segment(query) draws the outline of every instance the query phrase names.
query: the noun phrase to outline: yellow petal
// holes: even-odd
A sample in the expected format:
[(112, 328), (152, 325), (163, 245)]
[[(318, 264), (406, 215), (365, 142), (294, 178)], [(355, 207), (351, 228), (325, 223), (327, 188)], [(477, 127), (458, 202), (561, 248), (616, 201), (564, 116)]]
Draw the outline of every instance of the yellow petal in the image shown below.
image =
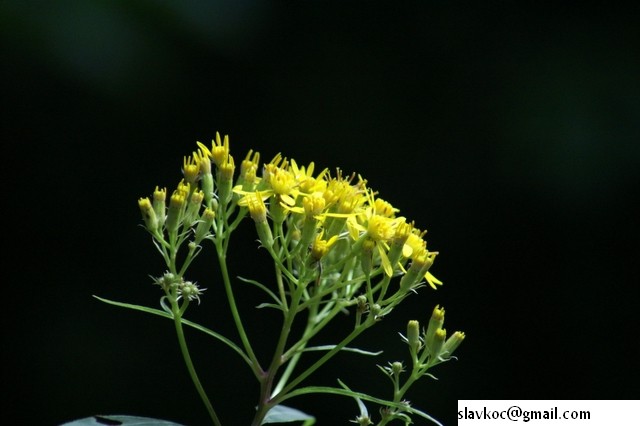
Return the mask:
[(382, 246), (381, 244), (377, 244), (377, 246), (381, 259), (382, 264), (386, 275), (390, 277), (393, 275), (393, 269), (385, 250)]
[(425, 275), (425, 277), (430, 286), (434, 289), (437, 289), (436, 284), (438, 285), (442, 285), (444, 283), (435, 277), (429, 272), (428, 271)]

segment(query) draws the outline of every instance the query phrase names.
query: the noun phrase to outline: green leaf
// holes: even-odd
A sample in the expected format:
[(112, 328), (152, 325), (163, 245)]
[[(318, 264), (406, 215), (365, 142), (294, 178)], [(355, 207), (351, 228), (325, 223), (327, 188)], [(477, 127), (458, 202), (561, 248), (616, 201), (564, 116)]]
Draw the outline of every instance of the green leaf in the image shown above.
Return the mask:
[(315, 418), (299, 410), (281, 405), (276, 405), (268, 411), (262, 423), (262, 424), (273, 423), (282, 423), (298, 421), (303, 421), (305, 425), (313, 425), (315, 422)]
[[(354, 397), (358, 406), (360, 412), (360, 416), (363, 417), (369, 417), (368, 409), (367, 408), (359, 397)], [(350, 388), (345, 384), (342, 381), (338, 380), (339, 384), (345, 389), (352, 392)]]
[(261, 305), (256, 306), (256, 309), (271, 308), (282, 311), (284, 310), (280, 304), (264, 303), (259, 304)]
[[(375, 403), (384, 406), (394, 407), (411, 414), (417, 415), (430, 421), (438, 426), (443, 426), (440, 422), (427, 414), (406, 404), (382, 399), (370, 396), (370, 395), (345, 389), (331, 387), (313, 386), (307, 386), (309, 387), (299, 388), (290, 392), (283, 397), (279, 399), (281, 401), (302, 395), (318, 393), (340, 395), (359, 399)], [(342, 382), (338, 382), (344, 386)]]
[(237, 278), (242, 281), (250, 284), (254, 285), (262, 290), (270, 296), (277, 304), (281, 305), (282, 303), (279, 298), (275, 295), (276, 294), (263, 284), (255, 280), (244, 278), (245, 277), (238, 276)]
[[(185, 325), (192, 327), (219, 340), (228, 346), (242, 357), (249, 366), (252, 366), (252, 362), (240, 347), (227, 338), (201, 325), (182, 318), (181, 322)], [(108, 304), (125, 308), (144, 312), (156, 315), (173, 320), (173, 315), (165, 311), (138, 305), (114, 301), (96, 296), (94, 295), (93, 297)]]
[(66, 423), (60, 426), (182, 426), (180, 424), (168, 421), (144, 417), (121, 415), (98, 415), (77, 420)]
[[(372, 356), (377, 356), (383, 353), (383, 351), (372, 352), (356, 348), (346, 347), (339, 349), (342, 351), (358, 353), (358, 354)], [(311, 351), (329, 351), (334, 349), (338, 345), (324, 345), (320, 346), (309, 347), (302, 349), (302, 352)]]

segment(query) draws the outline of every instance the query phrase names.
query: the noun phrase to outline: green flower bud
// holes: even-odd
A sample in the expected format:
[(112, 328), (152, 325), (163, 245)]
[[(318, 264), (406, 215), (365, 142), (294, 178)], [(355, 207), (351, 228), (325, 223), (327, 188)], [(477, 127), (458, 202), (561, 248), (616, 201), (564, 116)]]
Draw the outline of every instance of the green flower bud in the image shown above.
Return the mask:
[(209, 208), (205, 209), (199, 222), (196, 228), (195, 235), (195, 242), (198, 244), (210, 234), (211, 227), (215, 218), (215, 212)]
[[(202, 175), (200, 183), (202, 190), (204, 194), (204, 201), (206, 206), (212, 208), (212, 204), (215, 200), (214, 195), (214, 180), (209, 166), (209, 172)], [(208, 159), (205, 161), (209, 161)], [(213, 208), (214, 210), (217, 208)]]
[(400, 281), (400, 288), (402, 292), (406, 292), (410, 290), (414, 286), (420, 282), (423, 276), (420, 274), (421, 266), (417, 265), (416, 262), (413, 262), (407, 271), (402, 277)]
[(377, 319), (380, 314), (382, 310), (382, 309), (380, 305), (376, 303), (370, 307), (370, 311), (373, 316)]
[(420, 328), (418, 320), (409, 320), (407, 327), (407, 338), (411, 353), (415, 357), (419, 350), (422, 344), (421, 343), (419, 333), (420, 335)]
[(255, 221), (255, 226), (261, 243), (264, 247), (271, 248), (273, 245), (274, 241), (271, 229), (267, 221)]
[(178, 291), (181, 297), (190, 301), (197, 300), (200, 304), (200, 296), (204, 290), (199, 288), (197, 284), (190, 281), (182, 281), (179, 286)]
[(172, 195), (170, 199), (168, 212), (166, 222), (166, 227), (169, 232), (176, 232), (181, 224), (183, 217), (185, 208), (187, 203), (186, 196), (184, 192), (180, 190), (176, 190)]
[(137, 201), (144, 220), (147, 229), (152, 232), (155, 232), (158, 228), (159, 223), (156, 215), (149, 198), (141, 198)]
[(442, 354), (442, 350), (446, 339), (446, 329), (439, 328), (435, 333), (433, 337), (432, 344), (428, 349), (432, 358), (438, 358)]
[(391, 369), (392, 373), (396, 376), (399, 376), (404, 370), (404, 365), (400, 362), (396, 361), (391, 364)]
[(442, 355), (447, 358), (450, 357), (460, 344), (461, 344), (465, 337), (464, 332), (456, 331), (452, 336), (447, 339), (442, 349)]
[(370, 273), (372, 268), (373, 252), (376, 246), (374, 241), (368, 238), (365, 238), (362, 244), (362, 248), (360, 256), (361, 267), (365, 275), (368, 276)]
[(434, 309), (428, 325), (425, 337), (425, 342), (430, 351), (435, 343), (435, 335), (438, 329), (442, 329), (444, 322), (444, 317), (445, 313), (444, 309), (437, 305)]
[(158, 227), (161, 228), (164, 224), (166, 217), (166, 188), (160, 189), (157, 185), (153, 194), (153, 207), (157, 217), (158, 221)]
[(234, 161), (232, 156), (228, 154), (227, 160), (223, 163), (218, 166), (218, 173), (217, 173), (219, 188), (218, 187), (219, 197), (221, 201), (225, 205), (229, 203), (232, 197), (233, 177), (235, 169)]
[(197, 219), (204, 197), (203, 191), (199, 190), (195, 190), (191, 195), (185, 212), (183, 220), (186, 224), (190, 225)]

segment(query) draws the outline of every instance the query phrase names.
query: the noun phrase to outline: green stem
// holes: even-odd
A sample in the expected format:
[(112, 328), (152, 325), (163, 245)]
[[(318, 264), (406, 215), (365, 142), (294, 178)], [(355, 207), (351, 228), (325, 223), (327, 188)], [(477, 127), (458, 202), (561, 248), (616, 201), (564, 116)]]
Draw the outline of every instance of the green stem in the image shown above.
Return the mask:
[(282, 360), (287, 363), (287, 365), (277, 384), (272, 392), (272, 396), (281, 392), (289, 379), (301, 357), (302, 351), (312, 336), (312, 332), (316, 323), (317, 305), (312, 305), (309, 310), (306, 326), (302, 336), (298, 343), (295, 344), (297, 350), (291, 358), (287, 361), (289, 351), (285, 354), (282, 355)]
[(263, 371), (252, 348), (252, 347), (245, 330), (238, 310), (230, 280), (226, 260), (226, 256), (222, 249), (220, 240), (216, 240), (216, 245), (219, 264), (221, 269), (221, 273), (229, 305), (236, 328), (240, 336), (244, 349), (252, 364), (252, 370), (259, 381), (263, 375)]
[[(291, 295), (291, 306), (285, 313), (285, 318), (275, 351), (270, 365), (266, 375), (261, 379), (261, 389), (258, 410), (253, 420), (252, 425), (257, 426), (261, 425), (268, 411), (275, 405), (271, 397), (274, 380), (277, 372), (283, 363), (283, 354), (291, 329), (294, 320), (297, 312), (297, 306), (300, 300), (302, 292), (302, 288), (297, 288), (295, 292)], [(280, 268), (276, 267), (277, 273), (280, 273)]]
[(364, 331), (375, 323), (375, 320), (371, 314), (366, 319), (360, 326), (356, 328), (338, 344), (288, 384), (279, 394), (274, 397), (273, 401), (277, 403), (285, 399), (287, 394), (293, 390), (300, 383), (324, 364)]
[[(173, 301), (172, 305), (173, 317), (180, 348), (186, 365), (191, 378), (202, 400), (205, 405), (214, 425), (221, 426), (221, 423), (214, 409), (213, 408), (209, 399), (201, 384), (192, 361), (187, 345), (182, 325), (180, 311), (177, 303)], [(188, 300), (183, 303), (187, 304)]]
[(342, 309), (342, 305), (337, 304), (333, 307), (333, 311), (328, 314), (319, 322), (317, 320), (317, 315), (313, 316), (312, 320), (309, 321), (311, 326), (309, 330), (305, 330), (304, 338), (302, 339), (291, 347), (282, 357), (286, 360), (298, 353), (303, 349), (307, 342), (323, 329)]

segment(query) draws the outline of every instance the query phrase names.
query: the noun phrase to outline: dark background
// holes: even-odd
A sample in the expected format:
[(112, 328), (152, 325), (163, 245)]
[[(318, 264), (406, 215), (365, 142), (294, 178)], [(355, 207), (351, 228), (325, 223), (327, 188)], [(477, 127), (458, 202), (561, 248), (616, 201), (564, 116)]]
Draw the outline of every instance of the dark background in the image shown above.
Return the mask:
[[(136, 199), (150, 195), (155, 185), (172, 187), (179, 181), (182, 156), (192, 154), (197, 140), (209, 144), (217, 130), (228, 135), (237, 161), (252, 147), (267, 161), (278, 152), (304, 163), (359, 172), (406, 216), (428, 231), (429, 248), (441, 251), (433, 270), (446, 284), (439, 290), (424, 289), (362, 339), (363, 348), (386, 351), (378, 360), (344, 354), (309, 382), (331, 385), (340, 377), (353, 388), (386, 396), (392, 389), (374, 365), (403, 358), (406, 350), (397, 337), (409, 318), (426, 321), (435, 303), (447, 308), (447, 329), (467, 331), (458, 360), (433, 370), (440, 380), (419, 382), (409, 395), (414, 404), (448, 424), (454, 424), (457, 399), (638, 399), (638, 249), (640, 181), (640, 37), (638, 7), (620, 8), (608, 2), (546, 7), (517, 2), (418, 1), (414, 2), (258, 2), (93, 1), (0, 2), (0, 34), (2, 39), (3, 261), (3, 418), (17, 416), (20, 424), (53, 425), (98, 413), (120, 413), (163, 418), (191, 425), (207, 424), (207, 416), (185, 372), (170, 321), (105, 305), (90, 297), (94, 295), (157, 307), (159, 292), (147, 276), (163, 272), (162, 262), (142, 227)], [(248, 424), (258, 392), (248, 371), (228, 349), (190, 331), (196, 365), (225, 424)], [(194, 266), (193, 277), (209, 288), (201, 304), (187, 315), (236, 339), (209, 247)], [(253, 311), (261, 296), (247, 286), (238, 288), (249, 328), (263, 357), (269, 353), (278, 324), (275, 313)], [(319, 424), (345, 424), (358, 413), (353, 400), (328, 396), (290, 400), (290, 404), (318, 415)], [(260, 277), (264, 273), (249, 224), (238, 237), (231, 273)], [(321, 337), (324, 344), (346, 333), (353, 320), (347, 317)]]

